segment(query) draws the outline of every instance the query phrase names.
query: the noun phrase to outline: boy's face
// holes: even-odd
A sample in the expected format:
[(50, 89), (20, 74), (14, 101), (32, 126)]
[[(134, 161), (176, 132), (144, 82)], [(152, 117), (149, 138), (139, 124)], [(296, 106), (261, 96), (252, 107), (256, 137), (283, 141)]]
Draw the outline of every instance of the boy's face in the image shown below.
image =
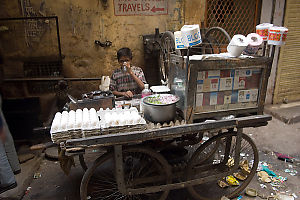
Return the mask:
[(124, 62), (131, 64), (131, 59), (129, 57), (125, 56), (121, 56), (119, 60), (118, 61), (121, 67), (122, 67)]

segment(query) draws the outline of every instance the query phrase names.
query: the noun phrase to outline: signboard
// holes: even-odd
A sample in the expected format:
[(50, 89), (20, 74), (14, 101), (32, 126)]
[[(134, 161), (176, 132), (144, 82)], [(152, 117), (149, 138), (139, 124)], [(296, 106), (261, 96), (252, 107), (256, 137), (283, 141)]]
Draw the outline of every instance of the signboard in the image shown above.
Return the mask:
[(114, 0), (114, 11), (116, 16), (125, 16), (144, 15), (164, 15), (168, 14), (168, 0)]

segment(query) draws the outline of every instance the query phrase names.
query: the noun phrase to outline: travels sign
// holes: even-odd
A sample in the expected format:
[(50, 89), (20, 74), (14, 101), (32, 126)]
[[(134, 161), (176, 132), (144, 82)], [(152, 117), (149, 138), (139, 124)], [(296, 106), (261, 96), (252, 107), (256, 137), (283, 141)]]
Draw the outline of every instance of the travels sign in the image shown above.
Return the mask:
[(114, 11), (116, 16), (122, 16), (143, 15), (149, 15), (147, 16), (156, 15), (164, 15), (168, 14), (168, 5), (167, 0), (114, 0)]

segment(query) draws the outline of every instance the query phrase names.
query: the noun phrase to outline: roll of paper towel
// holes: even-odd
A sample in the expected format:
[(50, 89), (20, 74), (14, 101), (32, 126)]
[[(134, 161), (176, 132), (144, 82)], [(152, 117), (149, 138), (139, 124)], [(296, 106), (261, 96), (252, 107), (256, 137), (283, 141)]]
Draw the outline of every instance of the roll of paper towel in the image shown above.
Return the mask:
[(181, 29), (181, 33), (183, 40), (182, 39), (184, 46), (188, 47), (200, 44), (201, 42), (202, 44), (200, 29), (198, 24), (194, 25), (184, 25)]
[(230, 56), (237, 57), (239, 57), (244, 50), (245, 50), (249, 43), (247, 38), (245, 36), (238, 34), (236, 36), (235, 34), (227, 47), (227, 51), (228, 51)]
[(175, 43), (175, 49), (185, 49), (188, 48), (184, 46), (183, 40), (182, 36), (181, 31), (176, 31), (175, 33), (174, 31)]
[(251, 33), (247, 35), (247, 37), (249, 44), (245, 50), (245, 53), (248, 54), (254, 54), (256, 53), (263, 42), (263, 40), (261, 36), (255, 33)]
[(263, 39), (263, 41), (267, 41), (270, 27), (274, 26), (272, 25), (274, 24), (266, 23), (262, 23), (264, 24), (260, 24), (256, 26), (256, 33), (262, 37)]
[(276, 45), (280, 45), (284, 44), (285, 41), (287, 36), (288, 29), (284, 27), (282, 27), (274, 26), (270, 28), (269, 33), (268, 40), (268, 44)]

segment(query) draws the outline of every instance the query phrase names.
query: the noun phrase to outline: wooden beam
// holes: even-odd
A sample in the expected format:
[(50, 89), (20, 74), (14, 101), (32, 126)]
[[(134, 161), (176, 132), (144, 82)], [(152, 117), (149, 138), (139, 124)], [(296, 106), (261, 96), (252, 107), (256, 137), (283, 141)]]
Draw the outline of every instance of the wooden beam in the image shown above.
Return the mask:
[[(268, 104), (272, 104), (273, 102), (274, 91), (276, 79), (277, 70), (278, 62), (279, 58), (280, 48), (279, 46), (276, 46), (274, 55), (273, 62), (269, 79), (267, 88), (266, 99), (265, 103)], [(272, 23), (277, 26), (282, 26), (283, 24), (284, 15), (285, 9), (285, 1), (287, 0), (276, 0), (275, 4), (275, 8), (273, 16), (273, 21)]]

